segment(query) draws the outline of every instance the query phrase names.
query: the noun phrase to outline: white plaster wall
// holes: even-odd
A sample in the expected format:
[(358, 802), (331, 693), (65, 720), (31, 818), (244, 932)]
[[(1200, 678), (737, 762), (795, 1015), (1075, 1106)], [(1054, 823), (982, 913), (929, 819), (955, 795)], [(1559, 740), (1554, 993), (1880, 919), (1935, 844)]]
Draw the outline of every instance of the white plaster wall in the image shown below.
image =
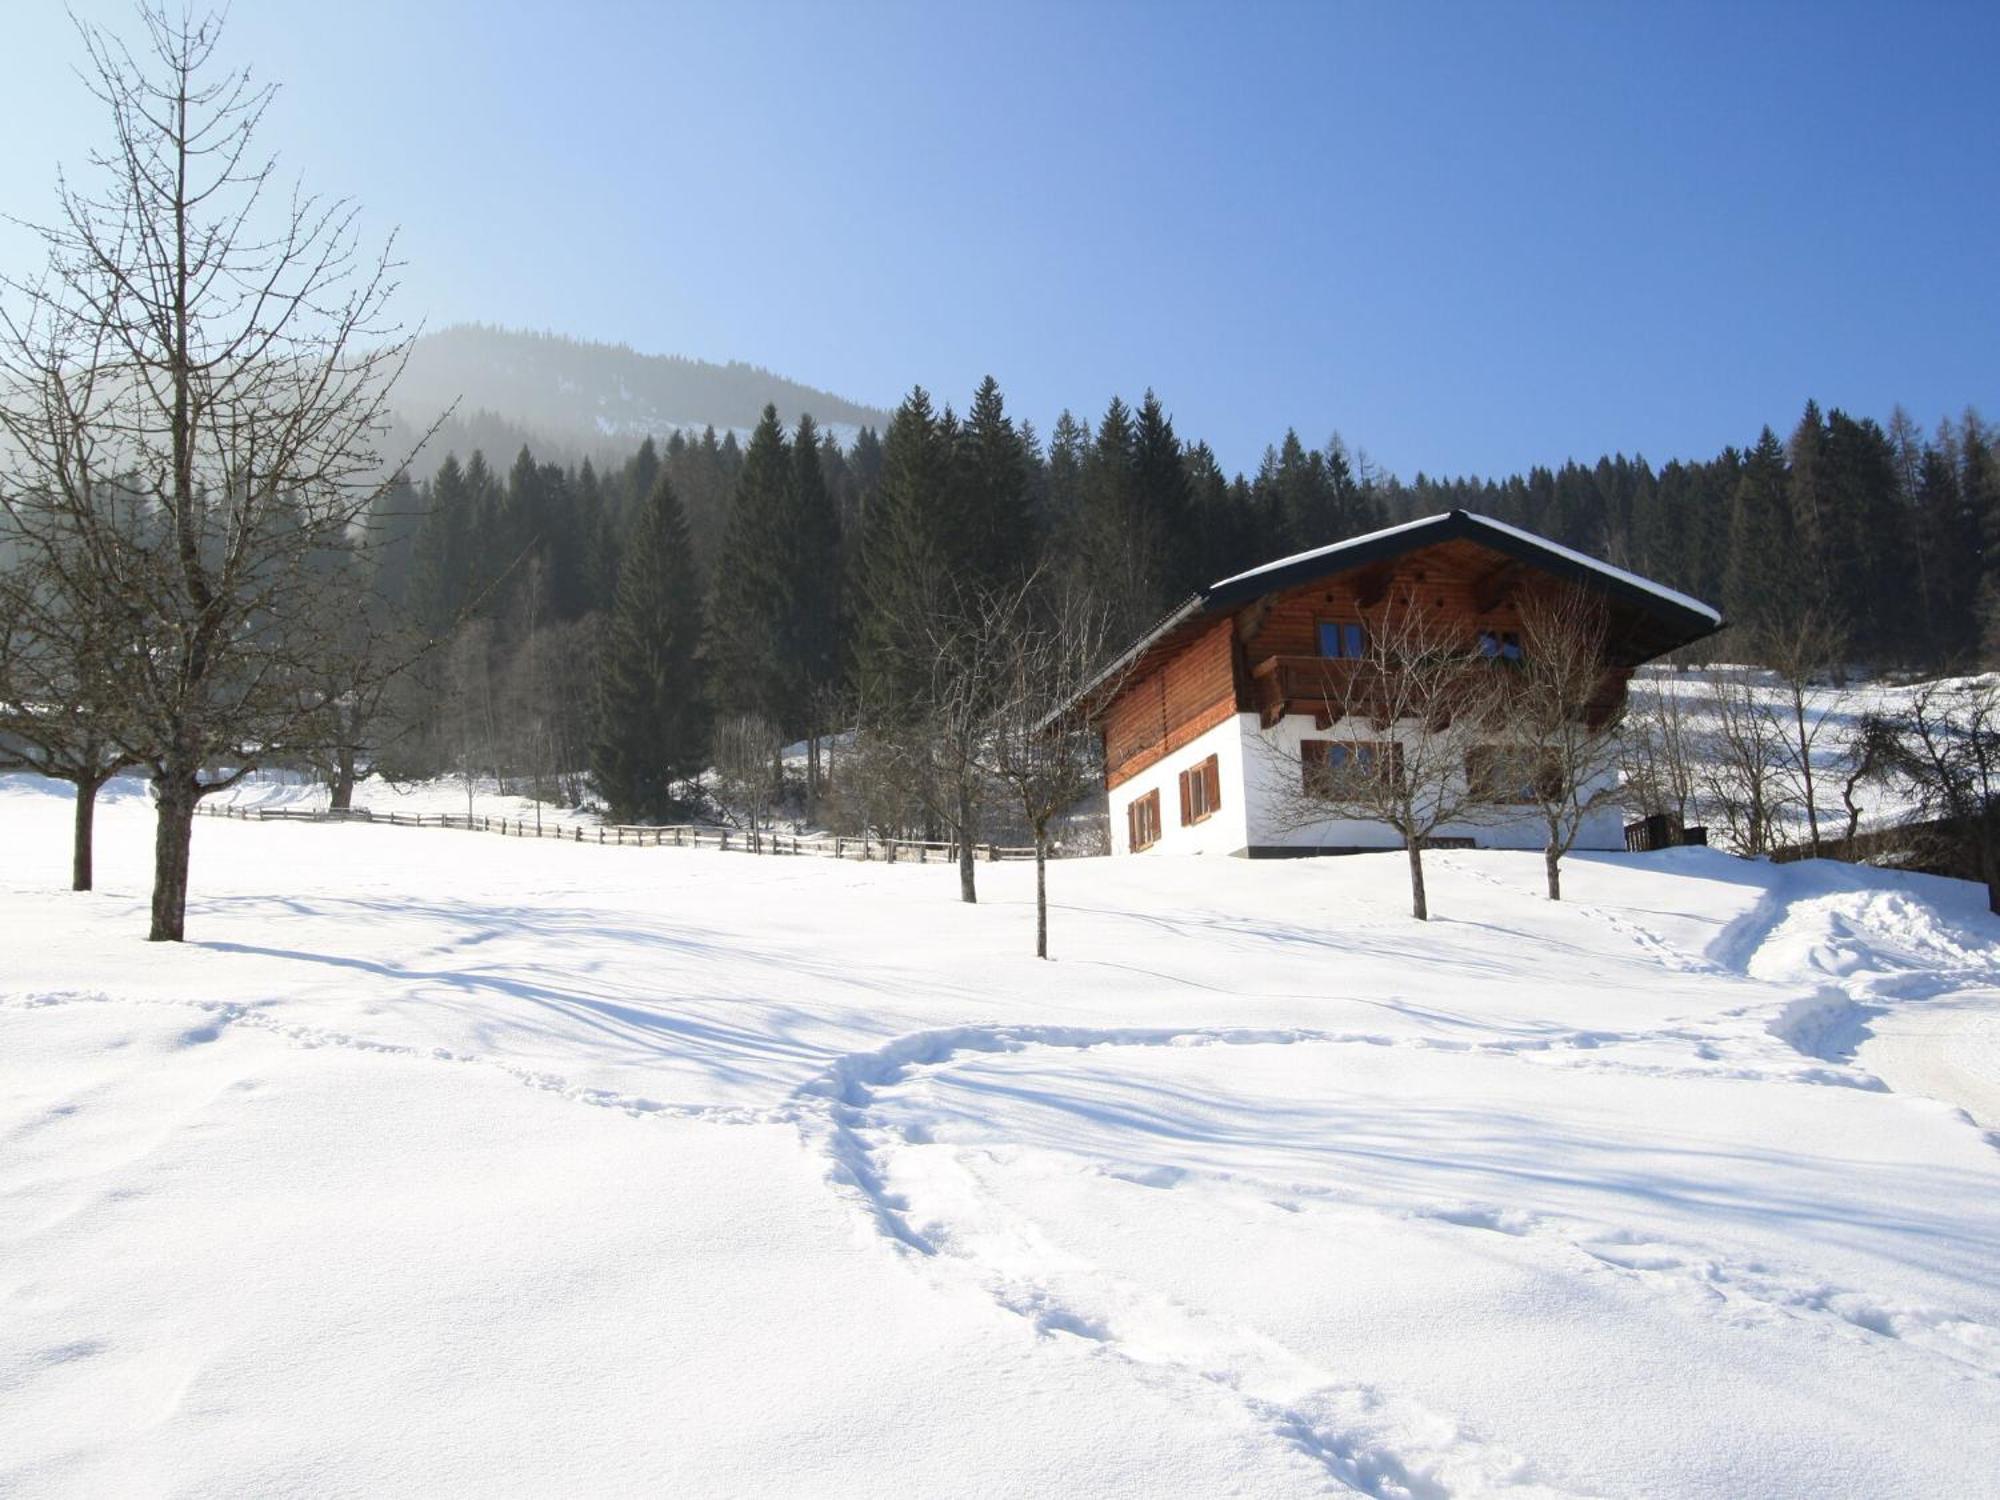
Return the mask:
[[(1255, 714), (1238, 715), (1245, 777), (1245, 843), (1252, 846), (1294, 848), (1401, 848), (1401, 836), (1383, 822), (1333, 818), (1305, 827), (1283, 828), (1280, 810), (1299, 776), (1300, 741), (1307, 739), (1366, 741), (1384, 737), (1367, 723), (1338, 723), (1327, 729), (1318, 728), (1310, 715), (1289, 715), (1268, 730), (1262, 729)], [(1545, 828), (1531, 809), (1523, 817), (1440, 825), (1433, 836), (1471, 839), (1476, 847), (1540, 850), (1545, 842)], [(1575, 845), (1578, 849), (1622, 849), (1624, 816), (1620, 808), (1611, 805), (1588, 816)]]
[[(1114, 854), (1130, 853), (1128, 806), (1154, 789), (1160, 793), (1161, 838), (1142, 853), (1237, 853), (1248, 843), (1246, 832), (1244, 719), (1254, 726), (1255, 715), (1234, 716), (1109, 793), (1110, 832)], [(1179, 773), (1212, 755), (1217, 755), (1220, 806), (1210, 817), (1190, 827), (1180, 826)]]

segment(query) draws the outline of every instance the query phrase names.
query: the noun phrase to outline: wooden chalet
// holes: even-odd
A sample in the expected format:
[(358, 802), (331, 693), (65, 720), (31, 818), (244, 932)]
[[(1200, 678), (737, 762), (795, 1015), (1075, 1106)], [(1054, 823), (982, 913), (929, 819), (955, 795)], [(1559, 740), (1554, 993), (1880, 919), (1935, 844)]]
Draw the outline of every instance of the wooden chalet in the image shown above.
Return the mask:
[[(1634, 667), (1720, 629), (1720, 615), (1699, 601), (1500, 521), (1454, 510), (1310, 551), (1218, 581), (1187, 599), (1108, 667), (1075, 705), (1102, 734), (1114, 853), (1147, 850), (1279, 855), (1394, 847), (1400, 840), (1385, 824), (1335, 819), (1315, 828), (1280, 827), (1267, 763), (1312, 754), (1315, 734), (1343, 736), (1336, 723), (1350, 694), (1333, 690), (1343, 675), (1361, 670), (1370, 631), (1382, 624), (1392, 600), (1413, 601), (1447, 632), (1462, 635), (1466, 649), (1502, 657), (1520, 653), (1521, 601), (1538, 590), (1574, 585), (1603, 600), (1609, 662), (1600, 712), (1618, 707)], [(1539, 848), (1539, 830), (1523, 821), (1440, 832), (1450, 843)], [(1623, 828), (1616, 810), (1606, 810), (1602, 828), (1587, 828), (1579, 848), (1623, 848)]]

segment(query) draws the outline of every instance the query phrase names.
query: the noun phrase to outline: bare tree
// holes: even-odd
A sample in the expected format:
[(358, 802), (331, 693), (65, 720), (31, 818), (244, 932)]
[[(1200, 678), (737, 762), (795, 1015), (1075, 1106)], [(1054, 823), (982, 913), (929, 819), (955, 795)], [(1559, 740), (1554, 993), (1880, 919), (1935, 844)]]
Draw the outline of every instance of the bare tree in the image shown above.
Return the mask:
[(754, 848), (759, 834), (768, 821), (775, 799), (771, 770), (774, 756), (781, 754), (782, 742), (777, 728), (753, 713), (721, 717), (715, 724), (713, 759), (717, 797), (726, 812), (750, 835)]
[(1324, 685), (1329, 739), (1308, 739), (1292, 750), (1267, 730), (1261, 753), (1275, 785), (1274, 817), (1280, 828), (1307, 829), (1334, 817), (1384, 822), (1402, 837), (1408, 858), (1414, 918), (1429, 919), (1422, 855), (1425, 844), (1443, 826), (1491, 816), (1486, 790), (1467, 775), (1468, 764), (1498, 731), (1504, 666), (1469, 650), (1457, 632), (1426, 610), (1412, 591), (1404, 591), (1371, 626), (1365, 650), (1358, 660), (1326, 662)]
[(1485, 790), (1497, 800), (1532, 808), (1543, 824), (1547, 899), (1561, 900), (1560, 865), (1592, 814), (1617, 801), (1622, 717), (1621, 683), (1607, 663), (1607, 622), (1601, 601), (1579, 589), (1525, 598), (1521, 610), (1521, 660), (1507, 669), (1500, 742), (1493, 752), (1474, 752), (1486, 781)]
[(1621, 740), (1621, 769), (1627, 797), (1641, 812), (1669, 814), (1682, 826), (1697, 805), (1699, 790), (1699, 736), (1691, 705), (1692, 695), (1677, 674), (1662, 673), (1651, 678), (1642, 691), (1634, 695), (1624, 717)]
[(75, 789), (71, 888), (83, 892), (93, 888), (94, 811), (98, 792), (111, 777), (135, 762), (117, 734), (123, 691), (115, 638), (97, 621), (68, 607), (62, 589), (27, 561), (17, 561), (0, 570), (0, 768), (23, 769), (72, 784)]
[(491, 623), (483, 619), (463, 623), (447, 645), (444, 662), (442, 708), (437, 718), (445, 740), (445, 757), (464, 785), (468, 822), (475, 814), (475, 793), (480, 780), (493, 766), (494, 751), (491, 670)]
[(975, 849), (992, 789), (983, 752), (995, 709), (1000, 703), (1011, 644), (1001, 620), (1019, 620), (1024, 610), (1025, 587), (995, 601), (969, 596), (954, 585), (935, 593), (926, 615), (929, 652), (924, 699), (920, 705), (919, 736), (925, 752), (924, 780), (934, 794), (934, 810), (951, 834), (956, 848), (962, 902), (977, 902)]
[(1720, 671), (1711, 676), (1706, 702), (1712, 727), (1697, 772), (1705, 803), (1719, 815), (1737, 852), (1750, 856), (1769, 853), (1781, 837), (1782, 819), (1789, 800), (1784, 769), (1786, 762), (1786, 731), (1783, 719), (1759, 697), (1756, 686), (1745, 674)]
[(151, 772), (157, 819), (150, 938), (183, 937), (193, 817), (200, 798), (231, 784), (277, 747), (293, 750), (309, 736), (327, 694), (306, 689), (307, 664), (318, 659), (312, 557), (349, 539), (395, 470), (376, 450), (388, 427), (387, 394), (409, 345), (382, 317), (394, 283), (392, 261), (360, 253), (353, 206), (277, 189), (273, 162), (252, 155), (271, 90), (214, 64), (220, 24), (149, 4), (140, 11), (145, 41), (138, 54), (97, 28), (81, 27), (89, 83), (112, 119), (112, 146), (91, 158), (103, 181), (95, 195), (62, 180), (57, 221), (43, 230), (49, 265), (40, 280), (6, 282), (10, 303), (0, 315), (0, 424), (34, 503), (4, 500), (19, 540), (41, 564), (60, 568), (69, 606), (114, 628), (130, 646), (122, 745)]
[(1784, 775), (1793, 799), (1805, 812), (1810, 855), (1820, 857), (1821, 839), (1814, 753), (1828, 726), (1843, 710), (1842, 696), (1825, 682), (1841, 650), (1842, 634), (1823, 607), (1808, 604), (1766, 631), (1763, 644), (1765, 656), (1780, 682), (1785, 720), (1783, 743)]
[(996, 696), (979, 745), (980, 762), (988, 776), (1010, 791), (1034, 839), (1036, 863), (1036, 957), (1048, 958), (1046, 869), (1052, 823), (1099, 783), (1102, 771), (1099, 737), (1066, 712), (1094, 684), (1109, 640), (1107, 611), (1067, 591), (1039, 608), (1030, 594), (1008, 594), (989, 600), (983, 629), (994, 641), (999, 671)]
[(1990, 676), (1967, 680), (1945, 680), (1922, 685), (1900, 710), (1872, 716), (1863, 728), (1863, 738), (1873, 742), (1882, 774), (1897, 778), (1916, 793), (1919, 815), (1948, 821), (1965, 844), (1987, 886), (1990, 910), (2000, 915), (2000, 679)]
[(864, 710), (841, 762), (841, 773), (832, 782), (830, 805), (838, 827), (884, 840), (885, 856), (893, 861), (896, 839), (918, 823), (925, 803), (922, 780), (926, 757), (919, 739), (893, 720), (885, 720)]

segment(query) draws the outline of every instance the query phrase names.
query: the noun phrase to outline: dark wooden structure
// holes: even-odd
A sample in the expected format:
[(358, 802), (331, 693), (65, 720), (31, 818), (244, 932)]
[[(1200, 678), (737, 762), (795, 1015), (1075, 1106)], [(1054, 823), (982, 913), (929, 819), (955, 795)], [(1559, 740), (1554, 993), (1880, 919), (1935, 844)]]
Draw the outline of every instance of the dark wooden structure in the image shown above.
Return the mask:
[(1103, 733), (1107, 787), (1114, 790), (1237, 714), (1254, 714), (1265, 728), (1292, 714), (1308, 714), (1323, 728), (1350, 696), (1352, 673), (1374, 669), (1345, 651), (1402, 601), (1413, 600), (1472, 649), (1517, 650), (1522, 601), (1536, 591), (1574, 584), (1603, 599), (1608, 627), (1609, 667), (1598, 712), (1609, 713), (1622, 703), (1631, 672), (1637, 665), (1719, 630), (1720, 615), (1699, 602), (1500, 522), (1454, 510), (1299, 555), (1218, 582), (1190, 597), (1122, 655), (1074, 705)]

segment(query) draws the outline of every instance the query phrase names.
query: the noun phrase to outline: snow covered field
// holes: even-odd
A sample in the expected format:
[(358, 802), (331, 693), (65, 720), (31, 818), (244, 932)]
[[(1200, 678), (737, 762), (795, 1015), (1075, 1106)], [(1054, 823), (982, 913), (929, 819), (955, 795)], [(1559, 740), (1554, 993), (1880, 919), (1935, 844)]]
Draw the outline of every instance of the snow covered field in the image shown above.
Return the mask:
[(980, 907), (960, 906), (949, 870), (546, 843), (355, 825), (200, 823), (186, 946), (143, 943), (150, 812), (128, 785), (100, 812), (99, 894), (67, 893), (67, 796), (19, 777), (0, 783), (0, 1493), (17, 1494), (1314, 1495), (1993, 1496), (2000, 1466), (2000, 928), (1972, 886), (1811, 862), (1775, 868), (1703, 850), (1571, 860), (1563, 907), (1541, 901), (1538, 855), (1433, 855), (1434, 923), (1410, 922), (1400, 854), (1285, 863), (1150, 858), (1052, 867), (1054, 965), (1031, 959), (1030, 868), (982, 865)]

